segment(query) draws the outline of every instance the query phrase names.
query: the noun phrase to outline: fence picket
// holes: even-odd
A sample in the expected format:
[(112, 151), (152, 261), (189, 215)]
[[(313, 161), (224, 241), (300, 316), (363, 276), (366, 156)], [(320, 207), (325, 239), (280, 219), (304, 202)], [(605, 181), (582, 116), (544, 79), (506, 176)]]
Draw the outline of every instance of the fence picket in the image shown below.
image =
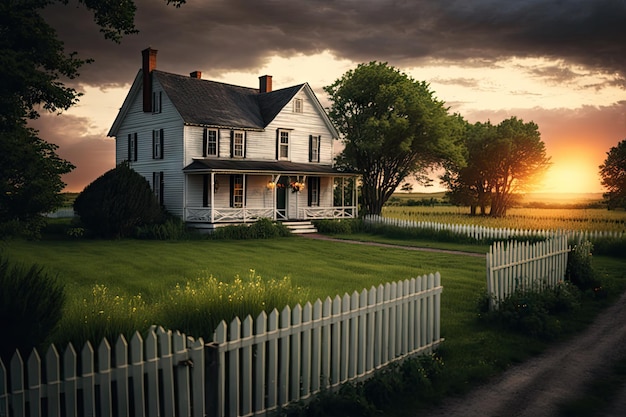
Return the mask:
[(114, 379), (116, 383), (117, 401), (117, 415), (122, 416), (129, 416), (130, 407), (129, 394), (129, 379), (128, 344), (124, 336), (120, 334), (115, 345), (115, 368)]
[(103, 338), (98, 348), (98, 369), (97, 376), (99, 388), (100, 400), (100, 410), (103, 415), (112, 415), (112, 402), (111, 383), (112, 379), (111, 366), (111, 347), (106, 338)]
[[(61, 414), (61, 380), (60, 357), (53, 343), (48, 349), (45, 358), (46, 368), (46, 383), (48, 404), (47, 405), (47, 413), (49, 417), (59, 417)], [(0, 396), (2, 392), (0, 389)]]

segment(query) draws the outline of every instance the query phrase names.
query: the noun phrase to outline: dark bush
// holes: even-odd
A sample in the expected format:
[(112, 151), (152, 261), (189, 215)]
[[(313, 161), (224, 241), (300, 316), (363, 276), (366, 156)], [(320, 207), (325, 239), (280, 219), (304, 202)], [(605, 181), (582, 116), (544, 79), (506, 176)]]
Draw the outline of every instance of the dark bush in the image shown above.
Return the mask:
[(580, 307), (581, 293), (577, 287), (567, 281), (560, 283), (553, 288), (538, 288), (534, 291), (517, 291), (512, 294), (497, 304), (497, 309), (489, 312), (488, 307), (489, 297), (484, 297), (479, 300), (478, 307), (480, 317), (505, 329), (520, 332), (535, 337), (542, 337), (548, 339), (552, 339), (558, 336), (561, 330), (555, 317), (559, 314), (574, 311)]
[(251, 224), (232, 225), (221, 227), (214, 230), (208, 237), (212, 239), (230, 239), (234, 240), (255, 239), (264, 239), (268, 238), (289, 236), (291, 233), (282, 223), (276, 222), (266, 218), (262, 218)]
[(42, 268), (35, 265), (29, 268), (19, 265), (12, 265), (0, 254), (0, 335), (0, 356), (6, 366), (17, 348), (26, 360), (31, 350), (36, 347), (40, 348), (55, 328), (61, 318), (65, 295), (63, 287), (58, 284), (56, 278), (50, 276), (44, 272)]
[(312, 222), (316, 228), (320, 233), (329, 234), (350, 234), (358, 232), (363, 229), (362, 220), (358, 219), (345, 219), (339, 220), (321, 219), (319, 220), (315, 220)]
[(393, 408), (393, 401), (412, 397), (415, 403), (422, 401), (428, 403), (440, 398), (441, 393), (437, 391), (434, 384), (443, 371), (444, 365), (440, 357), (436, 354), (408, 358), (401, 363), (393, 363), (378, 371), (369, 379), (363, 382), (343, 384), (338, 391), (322, 391), (305, 404), (291, 404), (278, 415), (291, 417), (370, 416), (383, 416), (383, 410)]
[(158, 224), (164, 221), (164, 212), (155, 197), (148, 181), (126, 163), (122, 163), (115, 168), (107, 172), (90, 184), (79, 194), (74, 203), (74, 208), (84, 226), (98, 236), (110, 238), (118, 238), (131, 236), (140, 225)]
[(595, 239), (593, 245), (593, 254), (600, 256), (610, 256), (620, 258), (626, 258), (626, 238), (602, 238), (600, 239)]
[(391, 238), (404, 239), (428, 239), (443, 242), (451, 242), (465, 244), (473, 244), (480, 243), (475, 239), (467, 235), (447, 230), (438, 230), (430, 228), (409, 228), (372, 223), (368, 222), (364, 222), (363, 230), (367, 232), (380, 235)]
[(584, 291), (601, 287), (601, 283), (595, 270), (592, 263), (592, 258), (593, 246), (589, 240), (576, 245), (569, 254), (568, 259), (566, 273), (566, 278), (580, 289)]
[(167, 219), (162, 223), (149, 224), (136, 227), (135, 236), (140, 239), (161, 240), (179, 240), (184, 238), (189, 235), (187, 228), (184, 221), (178, 217), (170, 215), (167, 215)]

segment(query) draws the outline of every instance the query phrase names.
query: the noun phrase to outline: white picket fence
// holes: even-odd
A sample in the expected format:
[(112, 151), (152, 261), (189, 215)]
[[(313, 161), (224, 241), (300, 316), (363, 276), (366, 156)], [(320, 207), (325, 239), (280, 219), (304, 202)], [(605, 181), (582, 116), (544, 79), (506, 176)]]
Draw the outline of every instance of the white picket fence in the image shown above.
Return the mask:
[(223, 321), (216, 330), (213, 343), (205, 344), (202, 339), (195, 340), (180, 333), (152, 327), (144, 339), (137, 331), (128, 344), (123, 336), (119, 337), (113, 350), (105, 338), (95, 351), (88, 341), (78, 355), (70, 343), (61, 356), (53, 344), (42, 359), (34, 349), (25, 364), (19, 351), (12, 357), (8, 370), (0, 360), (0, 417), (45, 416), (241, 416), (260, 415), (294, 401), (307, 398), (323, 389), (368, 376), (375, 370), (409, 355), (430, 352), (442, 342), (440, 335), (440, 299), (442, 290), (439, 273), (364, 290), (364, 291), (310, 304), (259, 315), (255, 321), (249, 316), (242, 322), (237, 318), (228, 326)]
[(437, 273), (354, 293), (303, 306), (287, 307), (279, 314), (275, 309), (268, 317), (264, 312), (254, 320), (249, 316), (242, 322), (237, 318), (228, 326), (223, 321), (215, 332), (214, 341), (219, 352), (218, 391), (217, 399), (218, 415), (239, 416), (258, 415), (295, 401), (307, 398), (321, 389), (333, 387), (345, 382), (365, 377), (379, 368), (409, 355), (430, 352), (441, 343), (440, 330), (440, 275)]
[(556, 233), (561, 234), (565, 234), (571, 241), (579, 243), (586, 240), (593, 241), (597, 239), (603, 238), (626, 239), (626, 233), (614, 231), (592, 231), (570, 230), (563, 231), (545, 230), (533, 230), (502, 228), (494, 228), (476, 225), (450, 224), (434, 222), (406, 220), (393, 218), (384, 217), (376, 215), (368, 215), (363, 218), (365, 222), (373, 224), (379, 224), (402, 228), (416, 228), (433, 230), (438, 231), (448, 231), (468, 236), (476, 240), (501, 239), (509, 239), (513, 237), (551, 237)]
[(547, 287), (552, 288), (565, 278), (569, 250), (567, 234), (553, 236), (545, 241), (532, 244), (525, 242), (512, 241), (508, 242), (497, 242), (491, 246), (486, 258), (487, 289), (491, 299), (490, 309), (497, 308), (497, 304), (517, 290), (539, 291)]
[(96, 352), (88, 341), (78, 355), (70, 343), (61, 357), (54, 345), (50, 346), (43, 360), (34, 349), (25, 364), (18, 351), (12, 358), (8, 372), (0, 360), (0, 416), (69, 416), (205, 416), (204, 388), (205, 362), (205, 345), (202, 339), (194, 340), (179, 333), (151, 328), (144, 340), (137, 331), (129, 344), (123, 336), (119, 337), (113, 350), (105, 338), (100, 344)]

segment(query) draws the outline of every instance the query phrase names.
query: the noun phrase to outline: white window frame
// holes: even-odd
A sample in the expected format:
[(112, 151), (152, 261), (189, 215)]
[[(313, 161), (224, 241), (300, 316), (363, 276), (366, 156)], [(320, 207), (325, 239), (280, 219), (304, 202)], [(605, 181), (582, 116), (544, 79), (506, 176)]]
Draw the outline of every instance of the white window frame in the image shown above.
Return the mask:
[(290, 130), (279, 130), (279, 136), (278, 145), (279, 147), (278, 152), (279, 160), (290, 160)]
[(293, 105), (293, 112), (296, 113), (303, 113), (303, 99), (299, 98), (294, 98)]
[(232, 175), (233, 184), (232, 191), (233, 192), (232, 199), (233, 208), (243, 208), (244, 198), (244, 182), (243, 175)]
[(154, 148), (153, 149), (153, 159), (162, 159), (163, 151), (162, 146), (163, 146), (161, 134), (162, 130), (160, 129), (155, 129), (157, 130), (153, 130), (154, 139), (153, 144)]
[[(245, 154), (245, 131), (233, 131), (233, 149), (232, 153), (234, 158), (244, 158)], [(238, 144), (238, 139), (240, 140)]]
[[(205, 154), (212, 157), (214, 156), (218, 156), (218, 145), (219, 147), (218, 138), (218, 130), (216, 129), (207, 129), (206, 138), (206, 145)], [(210, 152), (212, 142), (214, 145), (214, 152)], [(213, 135), (214, 137), (214, 142), (211, 141), (211, 136)]]
[(161, 113), (162, 103), (162, 92), (160, 91), (156, 91), (152, 93), (152, 113), (154, 114)]
[(310, 157), (310, 162), (320, 162), (320, 155), (319, 151), (321, 143), (321, 135), (311, 135), (310, 146), (311, 147), (310, 151), (311, 159)]

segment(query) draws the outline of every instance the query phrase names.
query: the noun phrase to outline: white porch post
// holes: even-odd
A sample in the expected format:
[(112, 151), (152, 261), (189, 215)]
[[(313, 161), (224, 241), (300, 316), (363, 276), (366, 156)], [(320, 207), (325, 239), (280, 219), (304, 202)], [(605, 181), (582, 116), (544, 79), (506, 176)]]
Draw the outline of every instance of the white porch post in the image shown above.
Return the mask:
[(214, 218), (215, 200), (214, 201), (215, 195), (215, 173), (211, 171), (210, 178), (210, 215), (211, 223), (213, 224), (214, 222)]
[(243, 221), (245, 224), (247, 219), (246, 194), (246, 186), (247, 174), (243, 174), (242, 183), (243, 190), (242, 191), (242, 205), (243, 217)]
[(274, 185), (272, 188), (272, 204), (273, 220), (276, 221), (277, 219), (277, 195), (276, 190), (278, 186), (278, 182), (280, 178), (280, 174), (274, 175), (273, 173), (271, 176), (271, 180)]
[(355, 213), (354, 217), (358, 219), (358, 194), (357, 177), (353, 177), (353, 201), (352, 203), (355, 208)]

